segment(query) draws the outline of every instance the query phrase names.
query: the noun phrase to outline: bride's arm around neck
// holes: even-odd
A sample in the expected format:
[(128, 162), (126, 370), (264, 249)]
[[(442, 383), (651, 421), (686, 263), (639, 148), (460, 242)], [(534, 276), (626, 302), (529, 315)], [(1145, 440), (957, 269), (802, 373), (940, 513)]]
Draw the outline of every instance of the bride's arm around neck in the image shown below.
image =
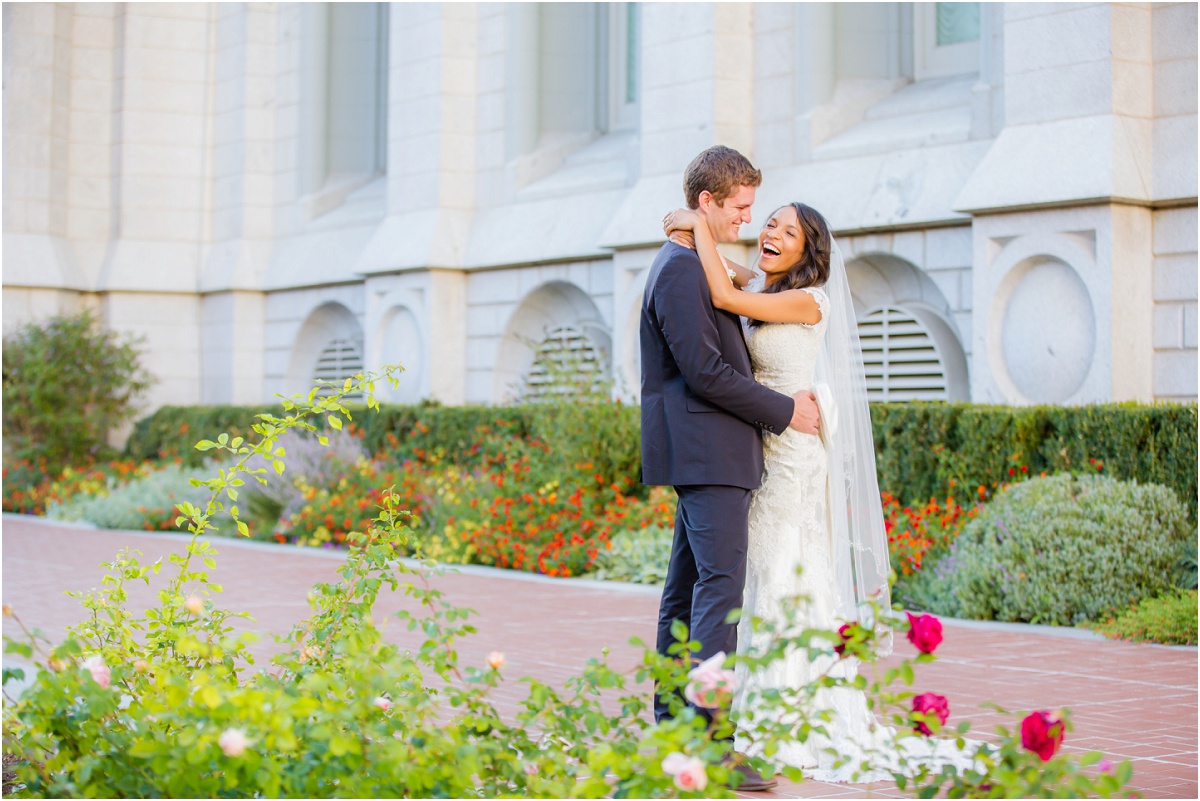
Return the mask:
[(816, 298), (808, 291), (797, 289), (768, 293), (744, 291), (733, 284), (725, 268), (723, 259), (716, 248), (716, 244), (706, 226), (699, 225), (694, 232), (697, 252), (705, 271), (714, 307), (764, 322), (801, 323), (813, 325), (821, 321), (822, 314)]

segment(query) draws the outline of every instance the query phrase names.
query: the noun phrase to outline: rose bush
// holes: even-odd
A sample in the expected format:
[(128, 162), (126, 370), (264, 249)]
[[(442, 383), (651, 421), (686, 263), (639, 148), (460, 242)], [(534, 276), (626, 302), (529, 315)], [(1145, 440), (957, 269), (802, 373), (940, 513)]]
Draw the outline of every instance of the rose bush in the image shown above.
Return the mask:
[[(727, 765), (731, 677), (721, 655), (692, 670), (690, 657), (699, 648), (681, 624), (673, 627), (677, 640), (666, 657), (643, 645), (642, 661), (627, 672), (593, 659), (562, 690), (532, 679), (515, 716), (501, 716), (491, 697), (503, 678), (501, 654), (490, 655), (486, 668), (460, 665), (455, 643), (472, 632), (467, 611), (453, 608), (428, 584), (426, 573), (394, 558), (413, 540), (412, 517), (394, 491), (381, 494), (378, 512), (363, 532), (351, 531), (338, 581), (315, 585), (310, 595), (312, 614), (284, 637), (269, 669), (250, 670), (247, 632), (236, 636), (230, 620), (245, 615), (222, 609), (209, 597), (221, 589), (207, 578), (216, 554), (206, 536), (220, 523), (248, 533), (236, 504), (246, 478), (266, 480), (265, 468), (247, 468), (251, 457), (271, 456), (273, 469), (284, 472), (277, 436), (321, 416), (336, 428), (348, 412), (337, 393), (288, 403), (286, 417), (260, 416), (255, 445), (224, 435), (199, 446), (225, 452), (238, 461), (204, 484), (211, 493), (203, 508), (186, 503), (178, 520), (194, 535), (182, 553), (169, 557), (177, 572), (159, 593), (157, 605), (138, 615), (125, 608), (125, 584), (150, 578), (163, 564), (143, 565), (127, 551), (108, 564), (102, 589), (79, 596), (91, 615), (60, 644), (47, 648), (37, 637), (5, 638), (7, 651), (42, 666), (24, 695), (5, 706), (5, 752), (18, 758), (19, 795), (123, 796), (582, 797), (731, 796), (724, 784), (739, 778)], [(920, 795), (1112, 795), (1129, 779), (1129, 762), (1095, 778), (1082, 771), (1102, 755), (1040, 757), (1000, 728), (996, 743), (977, 754), (980, 770), (931, 772), (926, 765), (901, 764), (895, 779)], [(770, 752), (781, 739), (806, 739), (829, 719), (816, 694), (852, 682), (828, 673), (812, 684), (749, 697), (764, 719), (748, 729)], [(767, 653), (734, 657), (754, 670), (797, 648), (835, 665), (835, 643), (846, 657), (872, 662), (874, 633), (859, 626), (845, 632), (797, 631), (790, 619), (777, 630), (757, 622), (773, 636)], [(889, 689), (897, 680), (911, 687), (915, 668), (936, 658), (924, 653), (887, 672), (867, 689), (878, 713), (911, 730), (916, 705), (930, 725), (942, 720), (938, 704), (912, 702), (913, 692)], [(397, 614), (419, 642), (406, 650), (383, 640), (371, 612), (380, 591), (402, 586), (422, 611)], [(674, 716), (657, 725), (651, 721), (647, 693), (626, 690), (628, 680), (654, 680), (666, 691)], [(691, 684), (717, 702), (710, 723), (678, 696)], [(876, 616), (904, 631), (906, 620), (876, 609)], [(368, 377), (342, 389), (372, 395)]]

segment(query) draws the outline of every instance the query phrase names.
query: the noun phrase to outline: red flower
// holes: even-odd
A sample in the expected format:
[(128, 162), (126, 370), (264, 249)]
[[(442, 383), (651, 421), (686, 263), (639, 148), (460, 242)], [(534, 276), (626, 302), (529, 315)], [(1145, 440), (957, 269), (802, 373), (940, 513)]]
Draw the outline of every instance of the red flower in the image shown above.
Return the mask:
[(1049, 761), (1052, 757), (1064, 738), (1064, 726), (1057, 715), (1048, 711), (1034, 711), (1023, 720), (1021, 726), (1022, 745), (1028, 750), (1037, 754), (1042, 761)]
[(838, 628), (838, 633), (843, 641), (833, 648), (839, 657), (844, 657), (847, 644), (851, 638), (854, 624), (847, 623)]
[[(949, 717), (949, 708), (947, 699), (943, 696), (933, 693), (924, 693), (913, 698), (912, 705), (912, 712), (928, 715), (936, 715), (940, 725), (944, 725)], [(925, 721), (915, 723), (914, 729), (918, 732), (927, 736), (933, 733)]]
[(910, 623), (908, 638), (918, 649), (925, 653), (933, 653), (943, 639), (943, 632), (942, 625), (936, 617), (926, 614), (915, 616), (910, 613), (906, 613)]

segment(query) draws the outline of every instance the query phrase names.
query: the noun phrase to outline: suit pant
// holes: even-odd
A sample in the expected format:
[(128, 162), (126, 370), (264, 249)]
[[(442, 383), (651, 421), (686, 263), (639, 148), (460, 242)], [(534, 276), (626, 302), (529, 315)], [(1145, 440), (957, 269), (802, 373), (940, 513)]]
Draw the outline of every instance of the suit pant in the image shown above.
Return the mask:
[[(688, 627), (689, 639), (700, 641), (701, 648), (697, 656), (702, 660), (722, 651), (732, 655), (737, 649), (737, 625), (725, 622), (729, 612), (741, 607), (745, 582), (750, 490), (724, 485), (676, 486), (678, 504), (672, 550), (659, 613), (656, 650), (665, 656), (675, 640), (671, 633), (672, 621), (679, 620)], [(655, 693), (655, 717), (659, 721), (669, 714), (666, 699)]]

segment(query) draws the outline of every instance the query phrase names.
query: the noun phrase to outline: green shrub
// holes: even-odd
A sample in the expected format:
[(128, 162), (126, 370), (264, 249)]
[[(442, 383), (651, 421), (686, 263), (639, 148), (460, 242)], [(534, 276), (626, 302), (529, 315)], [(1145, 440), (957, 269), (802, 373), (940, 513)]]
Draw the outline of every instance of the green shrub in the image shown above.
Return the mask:
[(1046, 406), (1019, 407), (932, 403), (873, 404), (872, 411), (880, 486), (907, 502), (943, 496), (952, 480), (964, 488), (1000, 485), (1024, 465), (1032, 475), (1066, 472), (1095, 473), (1098, 465), (1105, 476), (1169, 486), (1184, 503), (1190, 520), (1196, 521), (1197, 481), (1197, 406), (1193, 404), (1102, 404), (1076, 407)]
[(175, 530), (174, 520), (179, 513), (175, 505), (187, 502), (198, 503), (208, 496), (207, 489), (192, 486), (191, 480), (206, 477), (207, 471), (175, 464), (169, 464), (148, 474), (135, 476), (119, 484), (110, 478), (107, 494), (76, 494), (61, 502), (50, 502), (45, 515), (51, 519), (89, 522), (101, 528), (124, 530)]
[(139, 363), (140, 352), (135, 341), (96, 324), (89, 311), (75, 316), (54, 318), (43, 324), (29, 324), (3, 339), (3, 425), (5, 457), (47, 462), (50, 470), (68, 465), (81, 466), (108, 454), (106, 439), (110, 430), (135, 416), (135, 399), (151, 386), (151, 376)]
[(137, 421), (126, 443), (125, 450), (130, 457), (136, 460), (182, 458), (185, 464), (194, 467), (202, 465), (206, 455), (193, 447), (201, 432), (222, 431), (234, 436), (248, 437), (251, 433), (251, 422), (257, 412), (265, 412), (280, 416), (284, 414), (282, 406), (264, 404), (256, 407), (223, 405), (205, 406), (162, 406), (150, 415)]
[(665, 580), (673, 539), (673, 529), (665, 526), (649, 526), (645, 528), (623, 530), (612, 536), (610, 549), (600, 551), (595, 563), (595, 569), (588, 577), (603, 580), (613, 580), (644, 584), (660, 584)]
[(1105, 477), (1062, 475), (1019, 483), (996, 496), (964, 530), (939, 566), (949, 578), (948, 608), (936, 610), (959, 617), (1070, 625), (1098, 618), (1139, 599), (1155, 596), (1172, 586), (1180, 543), (1194, 537), (1181, 504), (1166, 487), (1125, 482)]
[(1111, 638), (1140, 642), (1147, 642), (1171, 645), (1196, 645), (1198, 641), (1198, 623), (1197, 590), (1170, 592), (1156, 598), (1149, 598), (1141, 601), (1117, 616), (1094, 626), (1096, 630)]

